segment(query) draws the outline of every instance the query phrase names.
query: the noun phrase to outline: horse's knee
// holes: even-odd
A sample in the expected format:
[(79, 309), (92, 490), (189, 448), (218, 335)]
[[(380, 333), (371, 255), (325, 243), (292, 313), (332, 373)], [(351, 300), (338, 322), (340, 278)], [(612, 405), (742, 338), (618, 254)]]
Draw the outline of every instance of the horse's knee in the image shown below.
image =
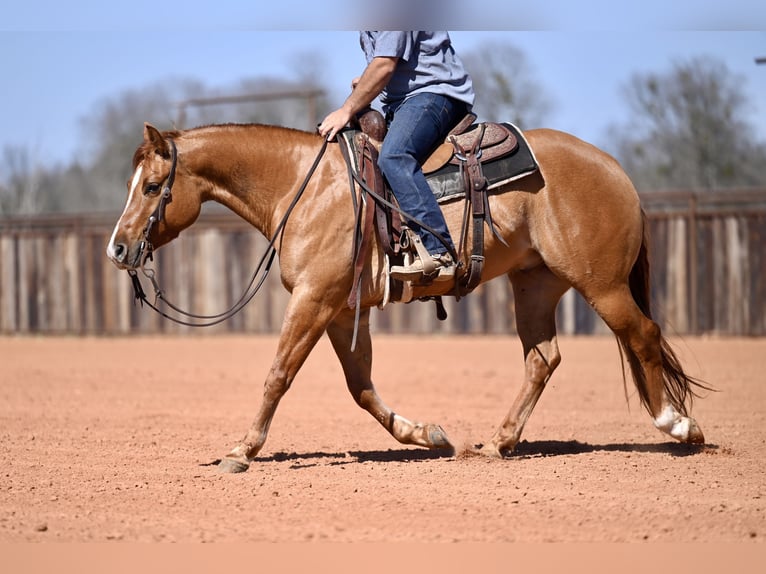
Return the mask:
[(351, 389), (351, 394), (358, 406), (365, 410), (369, 410), (378, 403), (379, 399), (376, 392), (374, 390), (371, 385), (370, 385), (358, 390)]
[(561, 361), (561, 355), (556, 345), (546, 345), (544, 349), (539, 346), (533, 347), (527, 355), (526, 363), (528, 378), (535, 383), (544, 385), (548, 380)]
[(264, 399), (272, 401), (279, 401), (282, 397), (289, 389), (292, 382), (292, 378), (287, 376), (287, 373), (273, 367), (272, 368), (264, 385)]

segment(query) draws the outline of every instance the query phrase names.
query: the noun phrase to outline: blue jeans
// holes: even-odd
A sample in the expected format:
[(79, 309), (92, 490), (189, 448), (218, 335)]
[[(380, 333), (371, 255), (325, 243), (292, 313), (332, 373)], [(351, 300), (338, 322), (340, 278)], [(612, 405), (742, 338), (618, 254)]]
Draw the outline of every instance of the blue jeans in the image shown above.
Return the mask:
[[(378, 160), (378, 165), (389, 184), (402, 210), (431, 228), (445, 240), (452, 249), (454, 248), (444, 217), (420, 167), (420, 163), (446, 136), (451, 128), (465, 116), (467, 110), (466, 104), (445, 96), (428, 93), (421, 93), (408, 98), (393, 111), (389, 110), (389, 125)], [(418, 234), (427, 250), (433, 255), (445, 253), (449, 250), (433, 235), (414, 222), (407, 222), (411, 229)]]

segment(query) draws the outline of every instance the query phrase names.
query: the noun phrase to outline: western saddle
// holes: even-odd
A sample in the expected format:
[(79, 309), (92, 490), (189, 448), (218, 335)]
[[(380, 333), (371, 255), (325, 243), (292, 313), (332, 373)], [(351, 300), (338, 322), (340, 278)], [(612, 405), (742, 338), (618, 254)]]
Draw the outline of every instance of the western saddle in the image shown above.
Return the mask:
[[(485, 222), (502, 243), (506, 243), (497, 233), (492, 222), (487, 195), (487, 180), (482, 173), (482, 164), (513, 153), (519, 145), (515, 136), (505, 125), (493, 123), (475, 123), (476, 115), (469, 113), (451, 130), (445, 140), (437, 146), (421, 166), (426, 176), (450, 165), (460, 166), (466, 198), (470, 205), (473, 238), (470, 257), (467, 262), (460, 259), (465, 237), (461, 237), (457, 247), (458, 263), (454, 295), (459, 298), (469, 293), (479, 284), (484, 263), (483, 247)], [(354, 281), (348, 300), (349, 307), (357, 307), (362, 270), (372, 243), (372, 229), (375, 229), (381, 246), (392, 263), (403, 261), (403, 253), (414, 247), (419, 248), (418, 257), (428, 256), (421, 243), (410, 239), (408, 228), (401, 213), (393, 215), (395, 200), (391, 191), (385, 184), (377, 163), (379, 149), (386, 134), (386, 123), (379, 111), (368, 109), (357, 116), (357, 127), (360, 131), (353, 137), (359, 175), (364, 185), (360, 193), (370, 192), (373, 201), (357, 201), (356, 234), (354, 245)], [(447, 318), (439, 297), (437, 301), (437, 313), (440, 319)], [(433, 279), (425, 276), (416, 285), (429, 285)], [(462, 226), (464, 234), (468, 228), (468, 208)], [(403, 287), (400, 283), (393, 290), (401, 291)]]

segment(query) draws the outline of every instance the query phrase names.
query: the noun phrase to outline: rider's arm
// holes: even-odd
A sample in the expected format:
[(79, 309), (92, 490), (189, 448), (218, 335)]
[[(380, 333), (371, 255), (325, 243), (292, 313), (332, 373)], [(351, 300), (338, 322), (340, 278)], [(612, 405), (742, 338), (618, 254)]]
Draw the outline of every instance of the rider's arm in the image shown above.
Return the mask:
[(380, 93), (388, 83), (397, 65), (398, 57), (375, 57), (368, 65), (356, 84), (352, 92), (341, 107), (328, 115), (318, 127), (318, 133), (331, 139), (360, 111), (370, 104)]

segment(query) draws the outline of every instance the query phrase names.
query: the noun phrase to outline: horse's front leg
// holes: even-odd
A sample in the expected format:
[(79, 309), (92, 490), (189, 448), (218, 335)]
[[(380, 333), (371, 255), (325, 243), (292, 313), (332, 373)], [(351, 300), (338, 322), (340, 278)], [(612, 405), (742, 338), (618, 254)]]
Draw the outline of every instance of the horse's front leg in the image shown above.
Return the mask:
[(341, 311), (327, 328), (327, 332), (336, 353), (341, 362), (349, 390), (357, 404), (368, 412), (400, 443), (416, 445), (434, 449), (444, 449), (448, 452), (455, 452), (441, 425), (414, 422), (392, 411), (382, 400), (377, 393), (371, 380), (372, 347), (369, 329), (369, 308), (361, 312), (355, 351), (350, 350), (354, 325), (354, 312), (350, 310)]
[(314, 293), (300, 293), (294, 292), (288, 305), (283, 323), (276, 354), (265, 382), (262, 401), (257, 414), (244, 439), (231, 450), (219, 464), (219, 471), (228, 473), (244, 472), (263, 446), (266, 440), (270, 425), (280, 400), (289, 388), (298, 371), (324, 332), (336, 311), (333, 307), (323, 302), (320, 296)]

